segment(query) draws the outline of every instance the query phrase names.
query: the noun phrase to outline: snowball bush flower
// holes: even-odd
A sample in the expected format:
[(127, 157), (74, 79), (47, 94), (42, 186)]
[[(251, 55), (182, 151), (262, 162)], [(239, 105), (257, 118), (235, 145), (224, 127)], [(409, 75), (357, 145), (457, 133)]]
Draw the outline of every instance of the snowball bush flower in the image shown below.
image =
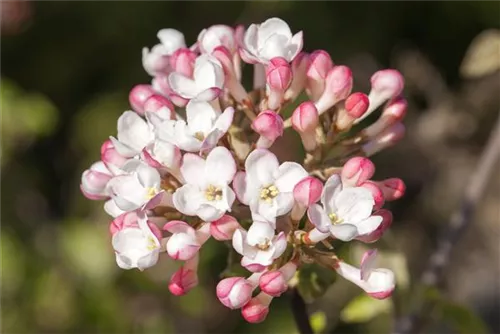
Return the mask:
[[(202, 30), (192, 46), (188, 48), (183, 34), (175, 29), (161, 29), (157, 35), (160, 42), (150, 49), (144, 47), (142, 58), (144, 69), (152, 77), (151, 84), (137, 84), (129, 93), (130, 108), (118, 118), (116, 134), (103, 142), (100, 159), (82, 173), (80, 189), (89, 200), (104, 200), (104, 210), (113, 218), (110, 229), (117, 265), (122, 268), (144, 270), (155, 265), (163, 252), (183, 265), (170, 277), (169, 288), (173, 295), (182, 296), (197, 286), (200, 254), (209, 238), (230, 244), (237, 255), (228, 262), (228, 270), (238, 262), (249, 274), (222, 278), (215, 292), (222, 304), (231, 309), (239, 309), (246, 320), (253, 323), (264, 321), (273, 300), (287, 290), (294, 275), (302, 285), (300, 272), (305, 263), (316, 262), (357, 285), (373, 298), (388, 298), (394, 289), (394, 274), (388, 269), (373, 267), (376, 250), (365, 253), (359, 269), (336, 257), (337, 248), (352, 240), (371, 244), (382, 238), (394, 219), (391, 212), (383, 207), (384, 203), (402, 198), (405, 190), (404, 182), (397, 178), (374, 180), (375, 166), (369, 157), (397, 143), (404, 135), (403, 119), (406, 113), (407, 103), (402, 95), (404, 80), (395, 69), (383, 69), (373, 74), (369, 92), (353, 92), (353, 74), (347, 66), (334, 63), (325, 50), (303, 51), (303, 32), (293, 33), (286, 22), (278, 18), (272, 18), (249, 27), (217, 25)], [(380, 118), (359, 131), (350, 130), (374, 111), (381, 108)], [(243, 63), (252, 64), (254, 82), (248, 86), (244, 84)], [(290, 131), (297, 132), (304, 150), (288, 140)], [(295, 100), (303, 91), (308, 98), (299, 104)], [(337, 240), (335, 249), (328, 247), (332, 240)], [(258, 286), (260, 293), (253, 295)]]

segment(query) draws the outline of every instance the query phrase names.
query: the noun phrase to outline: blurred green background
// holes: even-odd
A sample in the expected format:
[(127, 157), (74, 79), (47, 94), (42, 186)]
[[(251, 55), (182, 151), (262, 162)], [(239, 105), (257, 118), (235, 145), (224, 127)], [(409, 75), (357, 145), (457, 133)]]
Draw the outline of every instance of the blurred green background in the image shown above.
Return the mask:
[[(409, 310), (414, 285), (439, 231), (456, 205), (500, 108), (498, 67), (499, 50), (498, 31), (493, 31), (476, 50), (470, 44), (482, 31), (500, 28), (499, 2), (272, 2), (268, 1), (240, 2), (159, 2), (74, 2), (2, 1), (1, 71), (2, 145), (1, 171), (2, 333), (295, 333), (288, 296), (274, 300), (267, 321), (258, 325), (247, 325), (237, 311), (232, 312), (217, 303), (214, 290), (220, 272), (225, 269), (226, 246), (212, 241), (203, 249), (200, 273), (201, 285), (183, 298), (175, 297), (168, 292), (168, 280), (178, 265), (164, 256), (157, 267), (144, 272), (120, 270), (115, 263), (107, 230), (110, 219), (102, 209), (102, 203), (86, 200), (79, 191), (80, 173), (99, 158), (100, 143), (116, 132), (116, 118), (128, 108), (128, 92), (134, 85), (151, 81), (141, 65), (141, 47), (157, 44), (156, 31), (169, 27), (183, 31), (190, 46), (200, 30), (213, 24), (257, 23), (275, 15), (287, 20), (293, 31), (304, 30), (306, 52), (321, 48), (330, 52), (335, 63), (351, 65), (358, 90), (369, 91), (369, 75), (380, 68), (395, 67), (405, 75), (410, 106), (407, 120), (408, 136), (400, 145), (375, 157), (378, 168), (376, 178), (402, 177), (408, 185), (407, 197), (389, 206), (395, 214), (394, 229), (374, 246), (382, 249), (384, 263), (398, 274), (398, 289), (392, 301), (374, 301), (364, 298), (358, 289), (338, 280), (324, 295), (309, 305), (315, 329), (332, 333), (388, 333), (394, 317)], [(455, 250), (441, 293), (456, 307), (434, 312), (426, 332), (447, 333), (499, 332), (499, 227), (500, 173), (496, 173), (473, 224)], [(358, 261), (358, 245), (354, 245), (347, 260)]]

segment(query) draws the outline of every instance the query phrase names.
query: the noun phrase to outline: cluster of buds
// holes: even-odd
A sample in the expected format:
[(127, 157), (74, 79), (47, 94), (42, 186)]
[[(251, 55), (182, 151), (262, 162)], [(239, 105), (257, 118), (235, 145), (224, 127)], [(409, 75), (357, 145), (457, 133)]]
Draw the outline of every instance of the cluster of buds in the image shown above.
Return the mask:
[[(337, 257), (330, 243), (357, 240), (367, 243), (376, 242), (392, 223), (392, 214), (381, 206), (404, 195), (405, 185), (400, 179), (371, 180), (376, 168), (368, 157), (398, 142), (404, 134), (403, 120), (407, 105), (402, 97), (403, 77), (393, 69), (382, 70), (372, 75), (370, 93), (353, 92), (352, 72), (347, 66), (335, 65), (326, 51), (303, 52), (303, 32), (293, 34), (284, 20), (272, 18), (260, 24), (252, 24), (248, 28), (217, 25), (201, 31), (194, 46), (187, 47), (182, 33), (171, 28), (158, 31), (159, 44), (143, 50), (143, 67), (153, 78), (151, 84), (136, 85), (128, 95), (132, 109), (118, 118), (117, 135), (104, 142), (101, 149), (101, 159), (82, 174), (81, 191), (91, 200), (105, 200), (104, 209), (113, 219), (110, 229), (118, 266), (124, 269), (146, 269), (158, 263), (160, 252), (166, 252), (172, 259), (185, 262), (170, 279), (169, 288), (174, 295), (184, 295), (198, 284), (198, 266), (201, 247), (211, 238), (228, 243), (241, 257), (241, 266), (248, 270), (248, 277), (226, 277), (217, 284), (216, 293), (222, 304), (231, 309), (240, 309), (245, 320), (255, 323), (265, 320), (272, 299), (281, 295), (304, 263), (314, 262), (327, 267), (356, 284), (375, 298), (387, 298), (394, 288), (394, 275), (389, 269), (373, 269), (375, 250), (367, 252), (361, 261), (360, 270)], [(275, 141), (285, 140), (284, 132), (298, 132), (305, 150), (299, 161), (280, 161), (272, 151)], [(253, 67), (253, 87), (247, 89), (242, 83), (242, 68), (245, 63)], [(361, 121), (379, 109), (380, 116), (369, 125)], [(289, 107), (300, 96), (306, 100), (294, 108)]]

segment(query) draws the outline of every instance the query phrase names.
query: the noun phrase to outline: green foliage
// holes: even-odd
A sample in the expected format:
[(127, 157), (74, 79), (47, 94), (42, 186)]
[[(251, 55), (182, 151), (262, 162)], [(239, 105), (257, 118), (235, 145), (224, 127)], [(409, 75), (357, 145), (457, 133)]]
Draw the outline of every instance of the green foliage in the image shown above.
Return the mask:
[(314, 263), (312, 264), (303, 265), (298, 272), (298, 290), (306, 302), (311, 303), (316, 299), (324, 295), (328, 288), (335, 282), (337, 275), (334, 271)]
[(389, 299), (379, 300), (373, 298), (366, 294), (363, 293), (356, 297), (342, 310), (341, 315), (341, 320), (347, 323), (362, 323), (367, 322), (380, 315), (380, 314), (390, 312), (392, 308), (392, 304)]
[(323, 331), (326, 327), (327, 323), (327, 317), (325, 313), (325, 312), (318, 311), (310, 315), (310, 319), (311, 326), (313, 330), (315, 333), (319, 333)]

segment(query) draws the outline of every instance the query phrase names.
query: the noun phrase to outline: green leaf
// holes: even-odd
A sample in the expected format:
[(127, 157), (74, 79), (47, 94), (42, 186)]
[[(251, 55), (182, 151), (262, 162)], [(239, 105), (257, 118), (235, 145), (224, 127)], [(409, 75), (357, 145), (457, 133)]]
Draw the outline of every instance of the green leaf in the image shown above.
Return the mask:
[(332, 270), (323, 267), (317, 264), (308, 264), (303, 266), (300, 270), (298, 274), (298, 289), (301, 295), (305, 301), (309, 303), (322, 296), (326, 291), (335, 281), (336, 277), (336, 273)]
[(319, 333), (323, 331), (326, 327), (327, 322), (327, 318), (324, 312), (319, 311), (310, 315), (310, 321), (312, 328), (315, 333)]
[(361, 294), (352, 300), (342, 311), (340, 316), (342, 320), (347, 323), (362, 323), (367, 322), (377, 316), (381, 314), (390, 312), (392, 308), (392, 304), (389, 299), (379, 300), (371, 297), (365, 294)]
[(451, 326), (459, 333), (464, 334), (468, 334), (472, 333), (477, 334), (488, 333), (489, 331), (486, 325), (481, 318), (476, 315), (472, 310), (462, 305), (447, 301), (441, 300), (438, 306), (441, 312), (441, 319), (442, 319)]

